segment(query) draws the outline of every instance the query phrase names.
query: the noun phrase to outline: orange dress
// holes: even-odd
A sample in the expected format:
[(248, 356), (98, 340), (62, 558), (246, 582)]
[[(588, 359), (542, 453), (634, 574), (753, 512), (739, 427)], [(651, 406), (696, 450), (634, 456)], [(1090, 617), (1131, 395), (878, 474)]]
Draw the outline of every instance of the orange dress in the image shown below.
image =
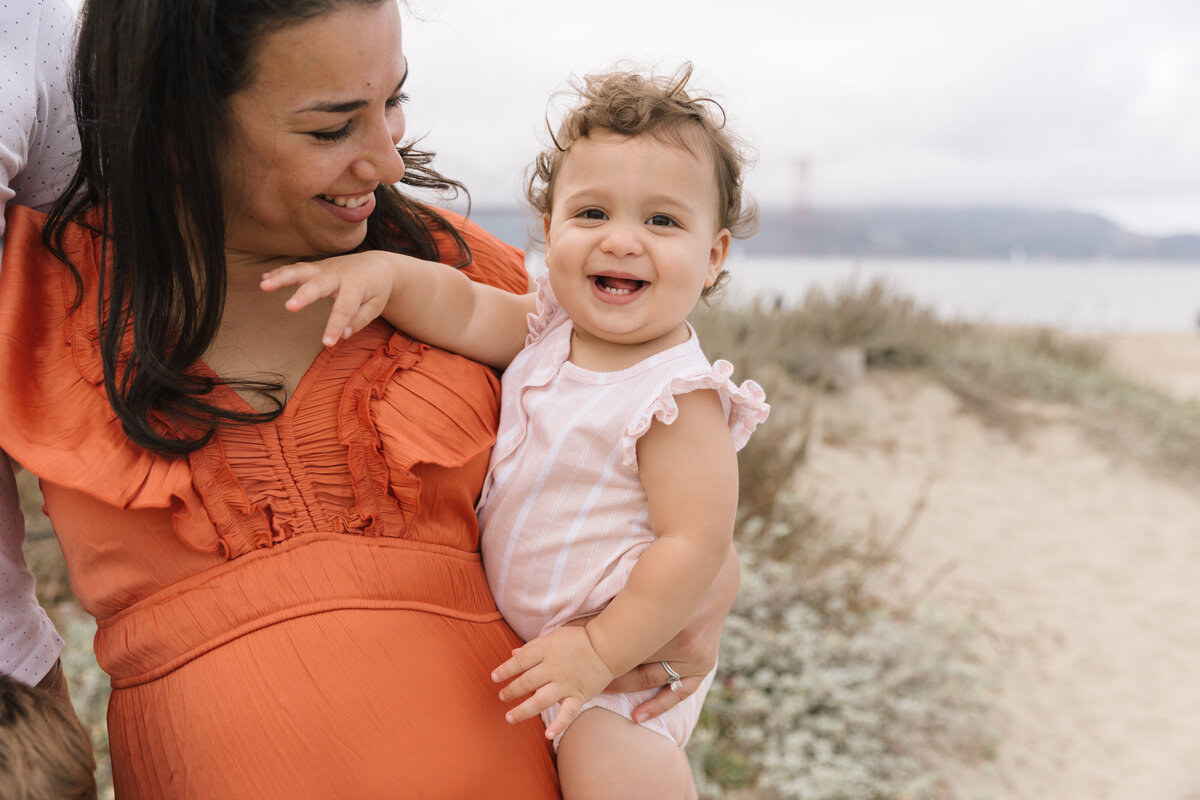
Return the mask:
[[(499, 384), (490, 369), (413, 341), (380, 322), (316, 357), (279, 418), (268, 424), (227, 428), (189, 458), (162, 458), (128, 441), (105, 396), (97, 342), (96, 236), (81, 228), (72, 231), (70, 250), (84, 273), (83, 301), (71, 311), (76, 288), (70, 273), (40, 246), (41, 215), (18, 207), (10, 211), (0, 288), (0, 448), (41, 478), (46, 507), (64, 551), (76, 596), (97, 621), (96, 658), (113, 682), (108, 721), (117, 798), (256, 798), (557, 798), (557, 781), (540, 721), (510, 726), (488, 673), (520, 643), (496, 612), (481, 566), (474, 509), (496, 432)], [(517, 292), (527, 288), (521, 255), (471, 224), (458, 221), (475, 257), (470, 276)], [(245, 406), (235, 391), (221, 389), (225, 402)]]

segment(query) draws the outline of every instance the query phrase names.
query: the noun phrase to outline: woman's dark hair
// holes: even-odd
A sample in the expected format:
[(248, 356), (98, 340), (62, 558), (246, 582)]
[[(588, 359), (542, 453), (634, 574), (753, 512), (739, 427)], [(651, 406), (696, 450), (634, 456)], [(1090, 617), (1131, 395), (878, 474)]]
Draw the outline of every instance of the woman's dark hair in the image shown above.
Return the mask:
[[(230, 137), (229, 97), (253, 82), (253, 57), (263, 35), (329, 12), (347, 3), (372, 7), (392, 0), (90, 0), (84, 3), (73, 75), (73, 94), (81, 145), (80, 163), (70, 185), (52, 211), (42, 235), (47, 247), (70, 267), (81, 290), (80, 272), (67, 255), (64, 236), (72, 223), (87, 224), (90, 208), (98, 211), (97, 233), (102, 234), (99, 283), (100, 348), (106, 393), (129, 438), (151, 450), (168, 455), (186, 454), (207, 444), (219, 425), (264, 422), (281, 413), (280, 384), (268, 381), (227, 381), (238, 389), (271, 393), (275, 408), (261, 413), (225, 408), (212, 401), (213, 390), (222, 380), (197, 373), (194, 367), (214, 339), (222, 317), (225, 291), (225, 221), (219, 156)], [(438, 212), (387, 185), (380, 185), (362, 249), (386, 249), (440, 261), (435, 231), (449, 233), (457, 247), (456, 265), (471, 261), (466, 242)], [(400, 147), (406, 170), (403, 184), (440, 190), (465, 191), (461, 185), (440, 175), (430, 167), (432, 155), (409, 144)]]

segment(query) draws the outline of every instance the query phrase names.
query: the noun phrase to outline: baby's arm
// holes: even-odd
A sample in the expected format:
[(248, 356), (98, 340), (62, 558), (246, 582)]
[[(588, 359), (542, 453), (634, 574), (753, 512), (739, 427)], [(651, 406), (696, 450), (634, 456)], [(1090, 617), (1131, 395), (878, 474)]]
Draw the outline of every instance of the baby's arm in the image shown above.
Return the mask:
[(274, 270), (264, 275), (260, 286), (267, 292), (292, 284), (300, 285), (286, 303), (288, 309), (296, 312), (324, 296), (335, 300), (322, 340), (328, 347), (358, 331), (379, 315), (411, 337), (496, 367), (506, 367), (523, 345), (527, 333), (526, 315), (534, 310), (534, 295), (516, 295), (469, 279), (464, 273), (446, 265), (386, 251), (368, 251), (311, 262), (302, 262)]
[(718, 396), (714, 391), (700, 390), (676, 397), (680, 414), (670, 426), (655, 421), (637, 445), (639, 470), (649, 503), (649, 520), (656, 539), (640, 556), (627, 583), (602, 612), (581, 628), (569, 625), (527, 643), (492, 674), (497, 683), (516, 677), (500, 693), (506, 702), (533, 693), (531, 697), (508, 713), (509, 721), (518, 722), (532, 717), (559, 701), (563, 705), (545, 733), (551, 739), (566, 729), (584, 703), (603, 690), (610, 680), (641, 663), (679, 632), (691, 617), (729, 553), (737, 498), (737, 465), (734, 447)]

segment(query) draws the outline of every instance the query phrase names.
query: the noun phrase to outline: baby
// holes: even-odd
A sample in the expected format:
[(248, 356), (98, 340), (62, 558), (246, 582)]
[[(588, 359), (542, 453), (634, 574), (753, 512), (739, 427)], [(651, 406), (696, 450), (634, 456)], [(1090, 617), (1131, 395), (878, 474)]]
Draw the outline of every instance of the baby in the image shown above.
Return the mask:
[[(696, 723), (712, 673), (691, 696), (661, 716), (637, 725), (631, 711), (649, 695), (604, 693), (614, 677), (645, 661), (684, 627), (729, 552), (737, 500), (737, 451), (768, 412), (760, 387), (751, 381), (735, 386), (728, 362), (709, 364), (686, 317), (721, 280), (732, 237), (753, 226), (753, 212), (743, 207), (740, 178), (745, 161), (715, 102), (689, 92), (690, 66), (669, 79), (624, 72), (587, 77), (578, 89), (578, 102), (563, 119), (554, 143), (533, 165), (527, 195), (544, 222), (547, 272), (537, 278), (537, 295), (516, 296), (473, 282), (451, 268), (389, 253), (370, 252), (282, 268), (264, 276), (263, 289), (301, 283), (287, 305), (295, 311), (322, 296), (337, 296), (324, 341), (331, 346), (379, 315), (412, 337), (504, 369), (500, 429), (478, 507), (485, 571), (501, 612), (526, 643), (492, 673), (505, 700), (524, 698), (507, 716), (514, 723), (541, 713), (557, 749), (561, 785), (567, 799), (695, 797), (696, 790), (683, 748)], [(665, 661), (673, 690), (679, 678)]]

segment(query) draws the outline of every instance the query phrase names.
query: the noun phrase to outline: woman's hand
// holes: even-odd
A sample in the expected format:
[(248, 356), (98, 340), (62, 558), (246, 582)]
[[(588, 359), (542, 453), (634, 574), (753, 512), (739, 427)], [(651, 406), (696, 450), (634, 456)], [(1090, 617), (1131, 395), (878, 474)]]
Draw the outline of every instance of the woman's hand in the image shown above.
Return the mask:
[[(731, 547), (728, 556), (692, 619), (685, 628), (646, 663), (617, 678), (605, 690), (624, 693), (642, 691), (661, 687), (657, 694), (634, 709), (633, 718), (639, 723), (660, 715), (696, 692), (705, 677), (715, 666), (719, 652), (721, 631), (736, 598), (740, 575), (736, 551)], [(668, 687), (669, 676), (660, 661), (666, 661), (682, 678), (682, 684), (676, 692)]]

